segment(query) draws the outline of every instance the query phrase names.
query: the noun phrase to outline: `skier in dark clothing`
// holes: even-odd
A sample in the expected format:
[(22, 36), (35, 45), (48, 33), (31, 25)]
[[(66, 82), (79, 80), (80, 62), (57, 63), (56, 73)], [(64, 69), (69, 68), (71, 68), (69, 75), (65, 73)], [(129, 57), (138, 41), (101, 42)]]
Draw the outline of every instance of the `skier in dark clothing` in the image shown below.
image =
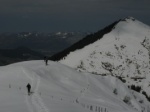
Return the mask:
[(48, 65), (48, 59), (45, 55), (44, 60), (46, 65)]
[(31, 88), (31, 85), (28, 83), (26, 87), (27, 87), (28, 93), (29, 96), (31, 92), (31, 90), (30, 92)]
[(48, 64), (48, 60), (47, 58), (45, 62), (46, 64), (47, 66)]

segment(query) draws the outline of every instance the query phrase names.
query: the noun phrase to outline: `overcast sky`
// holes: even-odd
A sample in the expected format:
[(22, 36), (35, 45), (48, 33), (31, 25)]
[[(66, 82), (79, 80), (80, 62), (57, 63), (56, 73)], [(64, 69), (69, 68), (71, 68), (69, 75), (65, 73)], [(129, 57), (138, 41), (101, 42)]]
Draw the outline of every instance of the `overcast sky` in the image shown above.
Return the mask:
[(146, 24), (150, 25), (150, 0), (0, 0), (0, 32), (11, 32), (32, 31), (48, 32), (61, 31), (85, 31), (95, 32), (101, 29), (115, 21), (128, 16), (131, 16), (145, 23)]

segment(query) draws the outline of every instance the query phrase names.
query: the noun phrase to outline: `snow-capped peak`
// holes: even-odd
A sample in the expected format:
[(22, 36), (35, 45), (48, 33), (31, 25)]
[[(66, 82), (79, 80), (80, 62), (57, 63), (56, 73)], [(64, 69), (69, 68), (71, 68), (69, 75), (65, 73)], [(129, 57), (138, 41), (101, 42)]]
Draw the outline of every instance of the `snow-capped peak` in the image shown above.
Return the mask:
[[(67, 55), (60, 60), (60, 62), (66, 65), (76, 69), (79, 71), (88, 72), (95, 74), (102, 75), (111, 75), (120, 79), (125, 83), (127, 84), (129, 88), (135, 89), (140, 88), (140, 90), (136, 90), (145, 96), (150, 102), (150, 87), (149, 89), (150, 83), (149, 81), (150, 79), (150, 28), (149, 26), (131, 17), (129, 17), (122, 20), (121, 20), (114, 25), (111, 31), (106, 33), (101, 37), (101, 34), (96, 33), (91, 36), (92, 37), (87, 37), (90, 38), (99, 37), (99, 39), (85, 46), (80, 49), (77, 49), (73, 51), (69, 51)], [(83, 39), (82, 43), (86, 42), (86, 38), (84, 39)], [(80, 46), (80, 44), (77, 45)]]
[(122, 20), (130, 20), (135, 21), (136, 19), (134, 17), (130, 16), (127, 17)]

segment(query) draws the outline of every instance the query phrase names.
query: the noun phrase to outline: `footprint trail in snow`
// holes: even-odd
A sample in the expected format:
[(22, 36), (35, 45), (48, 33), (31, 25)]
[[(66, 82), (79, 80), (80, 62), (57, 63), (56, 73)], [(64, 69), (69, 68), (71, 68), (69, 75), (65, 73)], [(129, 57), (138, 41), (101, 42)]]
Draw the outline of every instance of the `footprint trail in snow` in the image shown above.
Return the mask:
[[(24, 69), (23, 68), (23, 72), (31, 81), (31, 85), (33, 93), (34, 94), (32, 94), (28, 96), (27, 94), (26, 100), (28, 108), (30, 112), (50, 112), (49, 110), (45, 105), (43, 101), (38, 92), (38, 90), (40, 82), (40, 77), (36, 74), (33, 72), (28, 71)], [(29, 75), (30, 74), (32, 75)]]

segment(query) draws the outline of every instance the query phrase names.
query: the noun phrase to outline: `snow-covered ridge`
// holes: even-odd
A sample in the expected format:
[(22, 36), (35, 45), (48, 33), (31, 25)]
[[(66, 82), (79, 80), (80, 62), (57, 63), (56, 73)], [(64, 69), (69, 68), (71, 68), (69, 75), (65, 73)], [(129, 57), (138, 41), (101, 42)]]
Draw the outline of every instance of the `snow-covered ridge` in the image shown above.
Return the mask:
[[(146, 112), (150, 111), (150, 105), (144, 97), (137, 93), (129, 90), (122, 82), (114, 77), (110, 76), (105, 76), (105, 77), (94, 75), (87, 73), (80, 73), (71, 68), (70, 68), (59, 63), (53, 62), (49, 62), (47, 67), (43, 61), (28, 61), (20, 63), (13, 64), (8, 66), (0, 67), (0, 112), (6, 112), (10, 111), (15, 112), (92, 112), (142, 112), (140, 111)], [(31, 84), (33, 95), (28, 96), (26, 88), (27, 83)]]
[(60, 61), (61, 63), (76, 69), (79, 71), (89, 72), (94, 74), (103, 75), (109, 75), (114, 76), (119, 78), (127, 84), (129, 88), (135, 89), (136, 88), (140, 87), (140, 90), (137, 90), (142, 94), (144, 94), (150, 101), (150, 81), (149, 83), (150, 77), (150, 27), (147, 25), (131, 17), (129, 17), (119, 21), (113, 28), (112, 31), (106, 34), (100, 39), (91, 44), (88, 45), (83, 48), (70, 53)]

